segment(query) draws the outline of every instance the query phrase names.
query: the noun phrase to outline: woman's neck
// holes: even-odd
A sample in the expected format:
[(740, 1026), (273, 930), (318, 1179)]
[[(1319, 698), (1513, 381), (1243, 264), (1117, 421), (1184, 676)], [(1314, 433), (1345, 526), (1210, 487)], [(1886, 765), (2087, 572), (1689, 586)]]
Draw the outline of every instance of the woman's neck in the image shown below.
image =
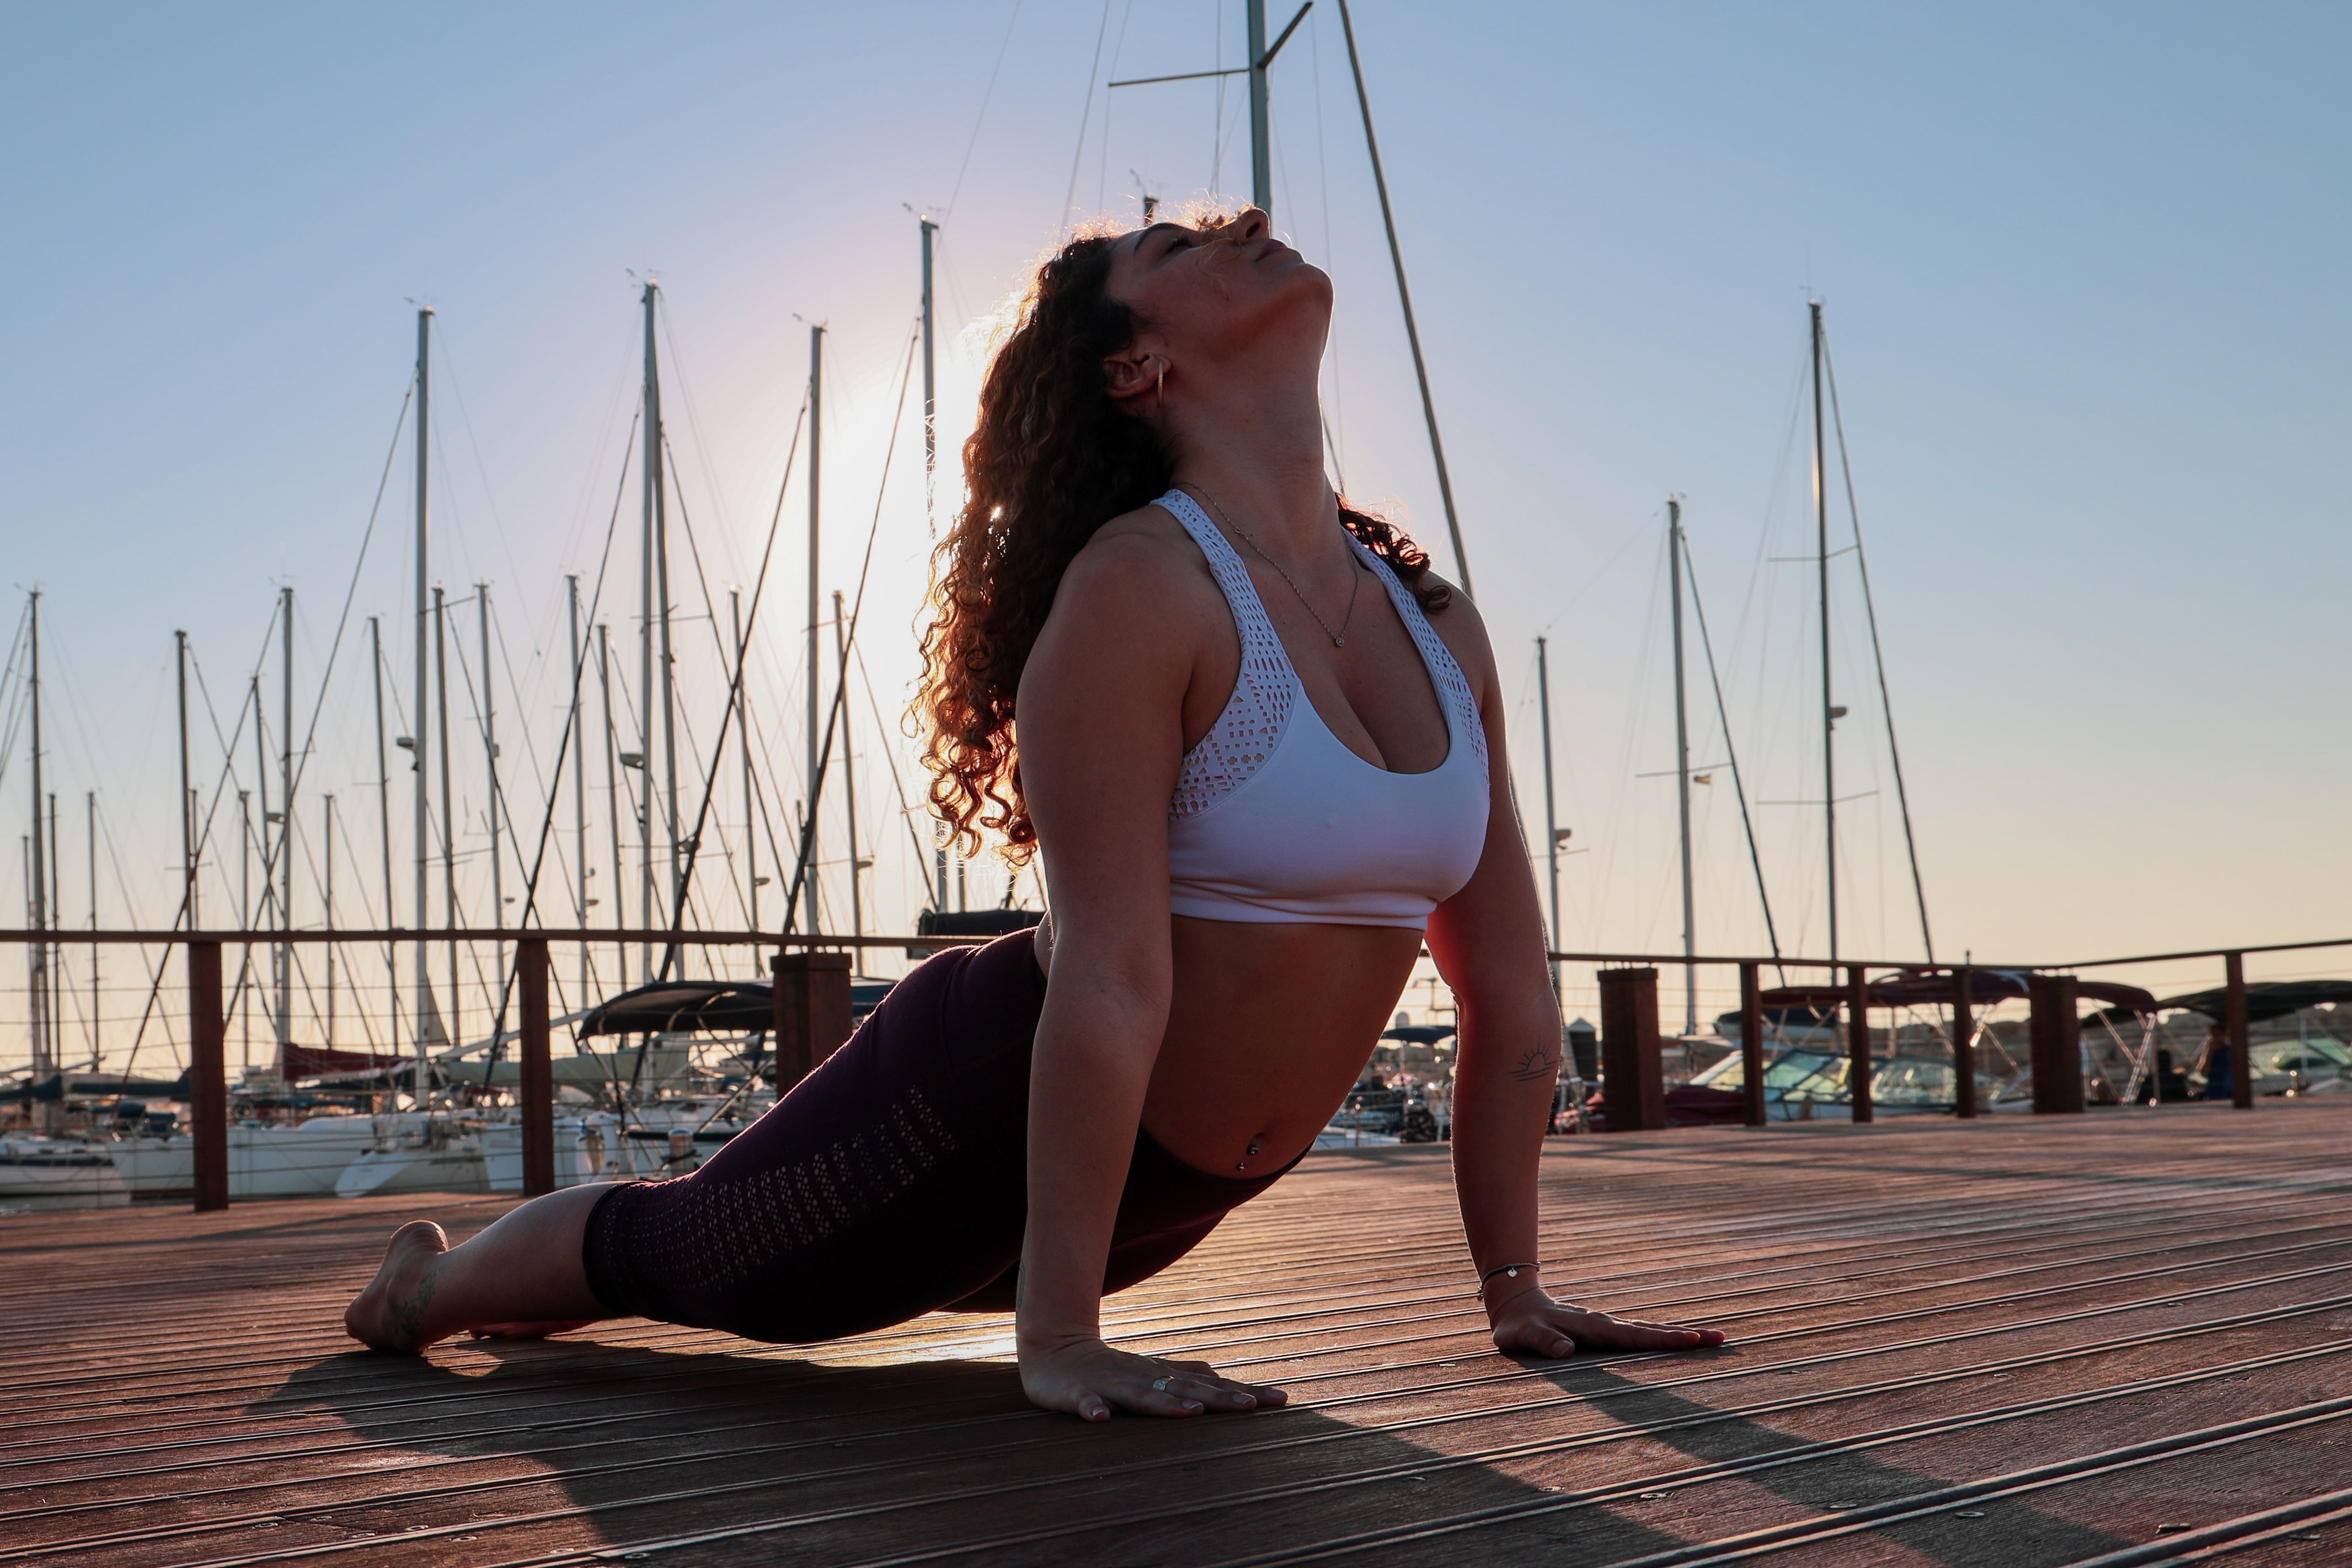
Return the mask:
[(1167, 427), (1175, 454), (1174, 479), (1205, 492), (1263, 548), (1296, 563), (1345, 551), (1334, 524), (1338, 511), (1323, 465), (1321, 420), (1316, 386), (1309, 380), (1301, 388), (1234, 387), (1198, 389), (1181, 403), (1171, 397)]

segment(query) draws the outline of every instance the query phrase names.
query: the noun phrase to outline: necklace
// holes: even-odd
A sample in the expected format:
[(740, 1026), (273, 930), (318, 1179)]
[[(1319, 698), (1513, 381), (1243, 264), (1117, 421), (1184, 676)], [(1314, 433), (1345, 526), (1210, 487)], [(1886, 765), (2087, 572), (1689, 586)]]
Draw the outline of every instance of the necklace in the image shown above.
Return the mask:
[(1193, 487), (1200, 490), (1228, 526), (1281, 577), (1336, 648), (1344, 647), (1346, 632), (1351, 621), (1360, 585), (1362, 565), (1350, 549), (1348, 558), (1352, 568), (1349, 596), (1346, 612), (1337, 631), (1323, 618), (1296, 581), (1278, 561), (1264, 549), (1205, 486), (1193, 482)]

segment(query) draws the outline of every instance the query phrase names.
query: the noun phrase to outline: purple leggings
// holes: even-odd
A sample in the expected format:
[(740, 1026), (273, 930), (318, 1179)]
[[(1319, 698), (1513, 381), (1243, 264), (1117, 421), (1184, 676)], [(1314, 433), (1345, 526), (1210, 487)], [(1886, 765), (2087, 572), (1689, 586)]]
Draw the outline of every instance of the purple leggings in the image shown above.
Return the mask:
[[(681, 1179), (614, 1187), (590, 1214), (583, 1257), (590, 1289), (608, 1311), (778, 1343), (808, 1343), (868, 1332), (933, 1311), (1011, 1311), (1025, 1222), (1025, 1154), (1031, 1051), (1045, 990), (1025, 930), (981, 946), (939, 952), (901, 980), (845, 1045), (698, 1169)], [(1139, 1129), (1106, 1268), (1105, 1294), (1133, 1285), (1181, 1260), (1230, 1212), (1285, 1174), (1237, 1179), (1183, 1165)]]

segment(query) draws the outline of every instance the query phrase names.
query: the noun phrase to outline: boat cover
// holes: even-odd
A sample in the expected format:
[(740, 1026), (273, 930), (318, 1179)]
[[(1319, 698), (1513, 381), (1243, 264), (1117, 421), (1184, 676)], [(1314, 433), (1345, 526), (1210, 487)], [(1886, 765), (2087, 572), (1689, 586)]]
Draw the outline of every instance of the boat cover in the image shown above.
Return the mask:
[(410, 1056), (288, 1044), (283, 1049), (280, 1071), (287, 1082), (322, 1076), (397, 1071), (412, 1069), (413, 1060)]
[[(2321, 979), (2281, 982), (2252, 982), (2244, 985), (2248, 1021), (2257, 1023), (2285, 1016), (2322, 1004), (2352, 1002), (2352, 981)], [(2164, 1009), (2193, 1011), (2219, 1020), (2225, 1014), (2227, 992), (2223, 987), (2167, 998), (2158, 1005)]]
[(161, 1100), (187, 1101), (191, 1079), (184, 1071), (175, 1080), (139, 1079), (121, 1074), (82, 1073), (54, 1073), (38, 1081), (28, 1080), (0, 1092), (0, 1103), (57, 1102), (68, 1098), (119, 1096)]
[[(1869, 982), (1867, 988), (1872, 1006), (1886, 1007), (1931, 1005), (1950, 1000), (1954, 986), (1949, 970), (1905, 970)], [(1979, 968), (1970, 970), (1970, 1000), (1979, 1006), (2028, 998), (2032, 971)], [(2115, 982), (2077, 978), (2077, 994), (2084, 998), (2109, 1003), (2111, 1008), (2135, 1013), (2153, 1013), (2159, 1005), (2147, 989)], [(1761, 995), (1767, 1009), (1797, 1006), (1841, 1008), (1849, 995), (1845, 987), (1801, 986), (1768, 988)]]
[(662, 981), (631, 989), (589, 1010), (576, 1030), (581, 1038), (646, 1033), (717, 1032), (736, 1033), (762, 1031), (773, 1028), (774, 1000), (771, 982), (763, 981)]
[[(661, 981), (627, 991), (589, 1010), (579, 1021), (578, 1037), (649, 1033), (761, 1033), (773, 1029), (774, 1007), (772, 981)], [(888, 993), (895, 981), (852, 978), (852, 1018), (862, 1019)]]

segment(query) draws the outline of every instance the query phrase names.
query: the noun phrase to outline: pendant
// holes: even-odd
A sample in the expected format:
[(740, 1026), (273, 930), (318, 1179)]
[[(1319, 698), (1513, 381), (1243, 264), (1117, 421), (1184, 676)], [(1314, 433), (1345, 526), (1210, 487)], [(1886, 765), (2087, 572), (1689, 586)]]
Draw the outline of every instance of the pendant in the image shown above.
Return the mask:
[(1335, 648), (1340, 647), (1344, 647), (1344, 636), (1339, 636), (1333, 639)]

